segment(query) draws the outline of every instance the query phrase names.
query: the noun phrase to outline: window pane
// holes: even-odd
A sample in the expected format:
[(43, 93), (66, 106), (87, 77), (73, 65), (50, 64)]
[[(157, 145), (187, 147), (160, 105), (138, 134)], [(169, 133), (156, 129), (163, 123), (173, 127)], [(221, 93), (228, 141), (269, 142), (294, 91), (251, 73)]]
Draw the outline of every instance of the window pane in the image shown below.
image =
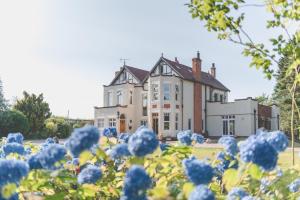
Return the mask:
[(164, 83), (163, 86), (164, 96), (164, 100), (170, 100), (170, 84), (166, 83)]

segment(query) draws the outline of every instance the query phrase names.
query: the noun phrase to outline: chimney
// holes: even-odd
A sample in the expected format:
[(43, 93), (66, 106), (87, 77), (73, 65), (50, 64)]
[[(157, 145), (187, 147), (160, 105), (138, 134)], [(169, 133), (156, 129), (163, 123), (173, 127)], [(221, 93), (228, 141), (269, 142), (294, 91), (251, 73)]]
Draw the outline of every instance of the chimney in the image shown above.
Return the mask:
[(192, 69), (193, 75), (196, 81), (200, 81), (201, 79), (201, 63), (200, 54), (198, 50), (197, 55), (197, 57), (192, 59)]
[(121, 66), (119, 71), (115, 71), (115, 77), (121, 72), (123, 67), (122, 68)]
[(216, 70), (215, 63), (212, 63), (212, 65), (210, 73), (215, 79), (216, 77)]
[(180, 62), (178, 60), (176, 56), (175, 58), (175, 62), (178, 63)]

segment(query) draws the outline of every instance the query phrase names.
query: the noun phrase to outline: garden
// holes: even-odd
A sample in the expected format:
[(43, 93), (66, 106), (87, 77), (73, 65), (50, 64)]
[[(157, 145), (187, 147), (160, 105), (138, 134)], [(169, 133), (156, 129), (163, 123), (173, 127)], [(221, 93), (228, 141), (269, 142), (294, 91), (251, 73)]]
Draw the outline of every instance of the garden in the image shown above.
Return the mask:
[[(287, 152), (288, 140), (285, 134), (279, 131), (269, 132), (260, 131), (245, 140), (238, 142), (234, 137), (228, 136), (221, 137), (218, 142), (223, 148), (211, 149), (198, 147), (206, 141), (202, 135), (188, 131), (179, 132), (177, 136), (178, 142), (174, 143), (160, 142), (152, 131), (145, 127), (141, 127), (132, 134), (125, 133), (117, 134), (115, 129), (107, 128), (101, 134), (95, 126), (86, 126), (74, 130), (64, 144), (58, 144), (53, 138), (49, 138), (39, 145), (25, 142), (22, 133), (11, 133), (1, 140), (0, 161), (0, 184), (1, 192), (0, 199), (85, 199), (160, 200), (166, 199), (201, 200), (226, 199), (230, 200), (269, 199), (291, 199), (299, 200), (300, 194), (300, 165), (282, 165), (291, 158)], [(296, 158), (298, 164), (300, 159), (298, 154)]]

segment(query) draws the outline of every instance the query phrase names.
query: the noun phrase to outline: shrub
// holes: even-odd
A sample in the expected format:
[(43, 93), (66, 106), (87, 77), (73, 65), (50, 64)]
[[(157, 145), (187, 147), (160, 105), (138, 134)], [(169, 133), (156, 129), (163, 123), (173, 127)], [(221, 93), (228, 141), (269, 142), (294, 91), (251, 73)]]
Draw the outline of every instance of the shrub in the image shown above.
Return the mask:
[(29, 124), (28, 120), (25, 115), (21, 112), (16, 110), (6, 110), (8, 111), (0, 112), (0, 137), (4, 137), (7, 136), (8, 133), (13, 132), (20, 132), (25, 133), (25, 137), (26, 136), (29, 129)]

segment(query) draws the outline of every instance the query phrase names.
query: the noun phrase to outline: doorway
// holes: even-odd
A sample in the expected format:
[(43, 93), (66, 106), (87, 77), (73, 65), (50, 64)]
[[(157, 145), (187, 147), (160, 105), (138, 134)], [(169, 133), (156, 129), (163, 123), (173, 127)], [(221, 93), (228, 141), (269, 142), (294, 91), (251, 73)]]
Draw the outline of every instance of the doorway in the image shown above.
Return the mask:
[(122, 114), (120, 116), (120, 122), (119, 129), (120, 133), (122, 133), (126, 132), (126, 121), (125, 116), (126, 115)]
[(158, 134), (159, 126), (159, 122), (158, 113), (152, 113), (152, 128), (155, 134)]

